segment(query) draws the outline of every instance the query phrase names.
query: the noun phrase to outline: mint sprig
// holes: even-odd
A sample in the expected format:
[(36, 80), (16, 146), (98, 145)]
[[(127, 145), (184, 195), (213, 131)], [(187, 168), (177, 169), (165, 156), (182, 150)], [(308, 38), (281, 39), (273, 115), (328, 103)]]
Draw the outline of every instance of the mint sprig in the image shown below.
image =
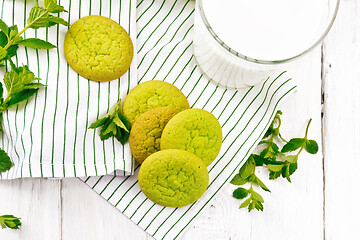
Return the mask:
[[(296, 171), (298, 167), (297, 162), (300, 154), (304, 149), (311, 154), (316, 154), (318, 151), (318, 143), (314, 140), (308, 139), (308, 132), (311, 121), (311, 118), (309, 121), (306, 128), (305, 135), (303, 138), (294, 138), (288, 141), (287, 141), (280, 135), (281, 117), (282, 112), (278, 111), (259, 145), (261, 147), (260, 154), (251, 154), (239, 171), (230, 182), (235, 185), (243, 185), (250, 182), (250, 188), (248, 189), (241, 187), (237, 188), (233, 193), (233, 197), (239, 199), (243, 199), (249, 196), (240, 206), (240, 208), (248, 207), (249, 212), (254, 209), (263, 211), (263, 199), (253, 188), (253, 184), (260, 186), (265, 191), (271, 192), (260, 179), (255, 174), (255, 170), (256, 166), (265, 166), (269, 171), (269, 179), (272, 180), (279, 178), (281, 176), (291, 182), (290, 176)], [(277, 142), (279, 142), (283, 145), (281, 151)], [(296, 154), (288, 154), (291, 152), (298, 151)]]
[(20, 224), (21, 226), (20, 218), (18, 218), (12, 215), (4, 215), (0, 216), (0, 225), (2, 229), (7, 228), (15, 229), (19, 229)]
[(14, 25), (9, 27), (4, 21), (0, 20), (0, 62), (1, 66), (6, 66), (2, 63), (5, 61), (16, 55), (16, 52), (18, 48), (18, 45), (22, 45), (26, 47), (37, 49), (49, 49), (57, 47), (46, 41), (36, 38), (30, 38), (24, 39), (21, 35), (27, 30), (31, 28), (36, 29), (44, 27), (50, 27), (56, 25), (56, 24), (69, 25), (69, 23), (59, 17), (53, 15), (50, 13), (55, 13), (66, 12), (63, 6), (57, 4), (57, 0), (44, 0), (44, 7), (40, 7), (37, 0), (35, 0), (36, 5), (30, 10), (28, 19), (27, 20), (27, 26), (19, 32), (17, 25)]
[(103, 141), (109, 138), (114, 136), (120, 143), (125, 144), (129, 137), (130, 124), (126, 117), (122, 114), (121, 107), (121, 99), (120, 99), (113, 109), (108, 113), (107, 114), (90, 125), (89, 129), (95, 129), (101, 127), (100, 132), (100, 139)]

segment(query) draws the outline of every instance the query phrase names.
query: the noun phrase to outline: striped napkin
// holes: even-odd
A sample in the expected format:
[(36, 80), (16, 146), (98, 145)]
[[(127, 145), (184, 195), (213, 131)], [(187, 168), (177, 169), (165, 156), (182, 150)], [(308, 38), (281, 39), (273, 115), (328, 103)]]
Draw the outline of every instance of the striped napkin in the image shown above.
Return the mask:
[[(60, 25), (48, 29), (28, 30), (24, 33), (26, 37), (37, 37), (49, 41), (58, 47), (57, 49), (45, 50), (35, 50), (22, 47), (19, 48), (17, 58), (13, 58), (19, 65), (28, 64), (30, 69), (37, 76), (41, 78), (40, 82), (47, 85), (45, 89), (40, 89), (36, 95), (27, 102), (5, 113), (3, 122), (4, 134), (0, 134), (0, 147), (6, 151), (14, 163), (14, 167), (9, 172), (1, 174), (0, 178), (10, 179), (22, 177), (68, 177), (95, 176), (109, 174), (128, 175), (133, 173), (134, 166), (128, 145), (123, 146), (118, 141), (110, 140), (102, 142), (99, 137), (98, 130), (87, 129), (91, 123), (109, 111), (117, 102), (119, 98), (124, 99), (128, 91), (136, 85), (136, 65), (137, 61), (135, 56), (129, 71), (120, 79), (105, 83), (89, 81), (80, 76), (69, 67), (64, 56), (63, 45), (64, 37), (68, 27)], [(127, 0), (58, 0), (59, 4), (63, 5), (69, 12), (61, 13), (61, 17), (72, 23), (82, 17), (90, 15), (102, 15), (110, 18), (119, 23), (127, 30), (136, 46), (136, 2)], [(34, 1), (0, 0), (1, 17), (8, 25), (17, 24), (19, 29), (23, 29), (26, 24), (27, 17), (30, 10), (34, 5)], [(44, 2), (39, 0), (40, 5)]]
[(224, 89), (215, 85), (204, 77), (196, 65), (192, 53), (192, 41), (194, 2), (187, 0), (155, 0), (151, 1), (139, 0), (137, 4), (136, 14), (137, 32), (138, 83), (154, 79), (160, 79), (171, 83), (178, 87), (188, 99), (191, 107), (205, 109), (211, 112), (219, 121), (223, 130), (223, 144), (217, 159), (208, 167), (210, 180), (208, 189), (200, 200), (186, 207), (178, 208), (163, 207), (152, 202), (141, 192), (137, 180), (139, 166), (135, 166), (135, 175), (126, 177), (104, 176), (81, 178), (87, 184), (144, 230), (157, 239), (177, 239), (192, 222), (228, 182), (253, 150), (264, 134), (272, 120), (281, 101), (295, 90), (296, 86), (292, 80), (284, 73), (277, 77), (273, 77), (258, 86), (238, 91)]

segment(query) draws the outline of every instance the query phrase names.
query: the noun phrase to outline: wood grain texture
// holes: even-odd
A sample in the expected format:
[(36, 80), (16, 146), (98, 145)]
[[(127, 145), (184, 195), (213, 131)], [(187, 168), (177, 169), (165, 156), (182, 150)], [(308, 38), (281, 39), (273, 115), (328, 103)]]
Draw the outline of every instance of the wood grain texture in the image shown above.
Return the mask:
[(31, 240), (35, 239), (39, 240), (42, 239), (61, 240), (61, 194), (60, 192), (61, 180), (39, 179), (18, 179), (16, 180), (4, 180), (0, 181), (0, 215), (11, 214), (21, 218), (22, 225), (20, 230), (4, 229), (0, 229), (0, 239), (9, 240), (23, 240), (27, 239)]
[(76, 178), (67, 178), (63, 180), (62, 191), (62, 240), (70, 240), (83, 239), (92, 240), (105, 239), (109, 240), (116, 239), (148, 239), (148, 235), (118, 210), (89, 187), (82, 181)]
[(324, 58), (323, 77), (324, 85), (323, 89), (324, 93), (324, 146), (325, 169), (325, 233), (326, 239), (359, 239), (360, 233), (359, 222), (360, 210), (357, 204), (360, 194), (359, 188), (360, 176), (359, 172), (360, 168), (360, 140), (359, 136), (360, 132), (360, 125), (359, 121), (360, 113), (360, 99), (359, 95), (360, 89), (360, 8), (359, 1), (355, 0), (341, 1), (339, 12), (333, 28), (326, 39), (324, 46)]

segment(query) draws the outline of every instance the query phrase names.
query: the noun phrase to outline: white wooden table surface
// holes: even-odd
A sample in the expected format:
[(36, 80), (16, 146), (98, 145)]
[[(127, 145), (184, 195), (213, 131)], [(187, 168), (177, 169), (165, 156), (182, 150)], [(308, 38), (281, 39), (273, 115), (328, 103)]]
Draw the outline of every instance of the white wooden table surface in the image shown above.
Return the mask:
[[(320, 145), (319, 153), (313, 156), (306, 153), (301, 154), (297, 172), (293, 175), (291, 184), (284, 179), (269, 182), (265, 171), (259, 173), (266, 185), (271, 189), (272, 193), (263, 193), (265, 201), (264, 212), (250, 212), (238, 209), (240, 202), (231, 196), (235, 186), (228, 184), (205, 211), (194, 222), (184, 234), (181, 239), (274, 239), (278, 240), (301, 239), (360, 239), (360, 210), (358, 203), (360, 196), (360, 122), (357, 118), (360, 114), (360, 7), (358, 0), (342, 0), (338, 16), (333, 28), (323, 44), (309, 55), (293, 63), (290, 72), (299, 85), (298, 91), (283, 106), (283, 135), (287, 138), (303, 136), (308, 119), (313, 118), (309, 133), (311, 138), (317, 140)], [(13, 214), (22, 218), (21, 230), (0, 230), (0, 239), (13, 240), (20, 239), (33, 240), (130, 239), (153, 239), (78, 179), (19, 179), (10, 181), (0, 181), (0, 215)]]

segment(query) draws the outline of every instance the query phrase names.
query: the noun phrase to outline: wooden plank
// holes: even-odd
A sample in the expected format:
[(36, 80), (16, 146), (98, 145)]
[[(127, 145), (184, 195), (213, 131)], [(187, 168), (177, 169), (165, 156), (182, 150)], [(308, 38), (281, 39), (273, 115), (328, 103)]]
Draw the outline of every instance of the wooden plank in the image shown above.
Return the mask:
[[(277, 240), (300, 239), (323, 239), (323, 178), (322, 155), (320, 150), (316, 156), (305, 153), (300, 154), (298, 171), (294, 173), (291, 184), (284, 179), (273, 181), (268, 181), (268, 172), (264, 170), (259, 171), (258, 175), (272, 192), (268, 193), (260, 190), (265, 201), (264, 212), (254, 211), (250, 213), (244, 209), (239, 210), (238, 208), (242, 201), (237, 200), (232, 197), (232, 191), (237, 187), (230, 184), (226, 184), (226, 189), (219, 194), (208, 209), (198, 218), (186, 232), (182, 239), (272, 239)], [(309, 137), (316, 140), (321, 145), (321, 52), (319, 46), (314, 52), (297, 61), (293, 62), (289, 68), (289, 73), (297, 82), (299, 87), (297, 93), (289, 98), (282, 107), (283, 113), (283, 122), (282, 126), (283, 138), (303, 137), (307, 122), (311, 118), (313, 118), (309, 132)]]
[(149, 236), (129, 219), (79, 179), (75, 178), (68, 178), (63, 179), (62, 198), (63, 207), (62, 218), (62, 240), (85, 239), (89, 240), (106, 239), (147, 239)]
[(0, 239), (23, 240), (23, 239), (32, 240), (46, 239), (61, 240), (61, 195), (60, 197), (61, 180), (39, 179), (30, 179), (7, 180), (0, 181), (0, 215), (11, 214), (21, 218), (22, 225), (20, 230), (0, 229)]
[(360, 6), (358, 0), (350, 0), (346, 1), (341, 1), (339, 12), (334, 27), (330, 32), (325, 42), (324, 49), (324, 67), (323, 71), (324, 85), (324, 146), (325, 168), (325, 194), (326, 198), (325, 205), (325, 235), (326, 239), (358, 239), (360, 234), (359, 222), (360, 210), (357, 205), (357, 202), (360, 197), (359, 185), (360, 181), (360, 163), (359, 159), (360, 155), (360, 144), (359, 140), (360, 126), (358, 119), (360, 116), (360, 100), (359, 96), (360, 88), (360, 46), (359, 42), (360, 36)]

